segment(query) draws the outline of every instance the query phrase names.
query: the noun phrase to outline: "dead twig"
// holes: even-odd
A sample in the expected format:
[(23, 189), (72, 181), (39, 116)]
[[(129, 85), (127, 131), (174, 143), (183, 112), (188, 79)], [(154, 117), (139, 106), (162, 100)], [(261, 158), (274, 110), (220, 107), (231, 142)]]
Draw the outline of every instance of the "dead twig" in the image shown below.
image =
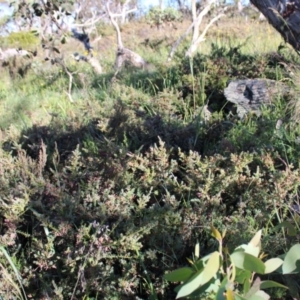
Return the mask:
[(64, 91), (64, 92), (68, 97), (71, 103), (75, 102), (74, 101), (72, 97), (72, 91), (73, 79), (73, 75), (77, 73), (77, 71), (72, 73), (66, 65), (62, 58), (54, 58), (52, 61), (53, 64), (57, 64), (61, 66), (64, 72), (68, 75), (69, 79), (68, 91)]

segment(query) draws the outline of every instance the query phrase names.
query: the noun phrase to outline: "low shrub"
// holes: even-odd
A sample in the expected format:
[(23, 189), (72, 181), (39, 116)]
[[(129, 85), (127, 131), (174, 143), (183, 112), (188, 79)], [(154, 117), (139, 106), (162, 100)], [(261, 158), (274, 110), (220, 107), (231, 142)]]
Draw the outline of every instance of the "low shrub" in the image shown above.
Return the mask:
[[(93, 147), (77, 146), (65, 157), (63, 144), (56, 146), (50, 158), (47, 153), (47, 147), (41, 139), (36, 149), (36, 158), (32, 158), (18, 144), (14, 146), (15, 156), (1, 149), (1, 177), (1, 243), (18, 267), (26, 293), (35, 299), (41, 299), (44, 294), (56, 299), (92, 297), (100, 299), (138, 295), (139, 297), (172, 298), (173, 292), (161, 278), (165, 272), (182, 264), (195, 241), (199, 240), (203, 254), (210, 252), (215, 243), (209, 242), (209, 224), (213, 222), (231, 233), (227, 243), (233, 248), (252, 235), (257, 228), (269, 224), (270, 230), (264, 237), (270, 255), (281, 254), (285, 236), (279, 231), (274, 239), (272, 228), (288, 215), (299, 185), (299, 171), (288, 166), (278, 169), (275, 153), (263, 153), (259, 155), (247, 153), (233, 154), (229, 157), (219, 156), (203, 157), (196, 151), (186, 152), (170, 147), (161, 138), (156, 145), (142, 151), (133, 152), (112, 140), (96, 139)], [(3, 257), (0, 262), (9, 274), (10, 265)], [(11, 276), (17, 281), (12, 271)]]

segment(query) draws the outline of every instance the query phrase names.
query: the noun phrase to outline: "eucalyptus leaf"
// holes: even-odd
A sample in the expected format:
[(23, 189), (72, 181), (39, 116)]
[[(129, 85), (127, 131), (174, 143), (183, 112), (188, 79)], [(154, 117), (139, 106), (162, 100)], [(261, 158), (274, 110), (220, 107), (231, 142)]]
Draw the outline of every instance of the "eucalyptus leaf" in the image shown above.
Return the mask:
[(244, 269), (244, 261), (245, 253), (242, 249), (240, 250), (235, 251), (237, 250), (235, 250), (230, 256), (232, 263), (233, 261), (234, 266), (240, 269)]
[(253, 283), (251, 287), (247, 293), (245, 295), (246, 298), (249, 299), (254, 295), (260, 290), (260, 285), (261, 281), (259, 277), (257, 277)]
[(195, 277), (183, 286), (181, 288), (178, 293), (176, 298), (179, 298), (184, 297), (189, 295), (198, 288), (206, 283), (214, 276), (215, 276), (219, 269), (220, 263), (220, 257), (219, 253), (216, 251), (212, 253), (207, 262), (203, 270), (197, 272)]
[(204, 263), (203, 259), (199, 259), (198, 261), (194, 263), (194, 267), (195, 266), (197, 270), (200, 270), (204, 268)]
[(262, 230), (259, 230), (252, 239), (249, 243), (249, 245), (253, 245), (251, 246), (256, 247), (260, 245), (261, 238), (262, 232)]
[(247, 299), (248, 300), (269, 300), (270, 298), (270, 296), (266, 293), (264, 291), (258, 290), (260, 291), (257, 291), (254, 295)]
[(252, 278), (252, 273), (250, 271), (237, 268), (235, 268), (236, 270), (236, 274), (235, 281), (239, 283), (240, 284), (244, 284), (246, 282), (250, 282), (251, 276)]
[(271, 273), (278, 269), (283, 263), (283, 262), (284, 261), (279, 258), (274, 258), (270, 259), (265, 262), (264, 261), (265, 267), (265, 274)]
[(228, 290), (227, 288), (226, 295), (226, 300), (234, 300), (235, 299), (234, 294), (234, 292), (229, 288)]
[(296, 270), (297, 266), (296, 265), (297, 260), (300, 260), (300, 244), (293, 245), (286, 255), (284, 259), (284, 261), (282, 265), (282, 270), (283, 274), (287, 274), (291, 273)]
[(227, 284), (229, 284), (227, 276), (225, 276), (216, 294), (215, 300), (224, 300), (224, 292), (225, 294)]
[(193, 274), (194, 273), (192, 268), (186, 267), (182, 267), (184, 268), (180, 268), (163, 276), (165, 280), (167, 280), (171, 282), (185, 281), (189, 279)]
[(222, 239), (222, 237), (220, 233), (215, 227), (211, 226), (212, 234), (212, 236), (218, 240), (219, 241), (223, 240)]
[(249, 245), (245, 245), (244, 248), (245, 252), (252, 255), (256, 257), (258, 257), (260, 252), (260, 246), (254, 246), (251, 244), (247, 244)]
[(289, 288), (281, 284), (274, 281), (268, 280), (266, 281), (262, 281), (260, 284), (261, 289), (264, 289), (276, 287), (288, 289)]
[(265, 273), (265, 269), (266, 267), (264, 263), (259, 259), (254, 256), (251, 255), (247, 253), (245, 253), (244, 262), (244, 269), (261, 274), (263, 274)]
[(66, 37), (64, 35), (61, 39), (61, 43), (64, 44), (66, 43)]
[(200, 245), (198, 242), (195, 246), (195, 257), (198, 258), (200, 257)]
[(196, 289), (196, 290), (189, 295), (190, 298), (193, 299), (193, 297), (197, 297), (202, 296), (205, 294), (211, 294), (213, 295), (217, 294), (218, 291), (221, 283), (219, 279), (215, 276), (205, 284)]

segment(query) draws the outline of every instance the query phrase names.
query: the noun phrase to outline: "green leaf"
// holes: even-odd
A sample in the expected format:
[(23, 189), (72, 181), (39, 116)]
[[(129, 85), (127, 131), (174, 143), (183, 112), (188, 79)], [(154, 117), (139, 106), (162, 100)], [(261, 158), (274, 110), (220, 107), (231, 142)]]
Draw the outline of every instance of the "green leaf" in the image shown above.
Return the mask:
[(263, 230), (259, 230), (252, 239), (249, 243), (249, 245), (252, 245), (254, 247), (258, 247), (260, 244), (261, 237), (262, 231)]
[(219, 288), (216, 295), (215, 300), (224, 300), (224, 294), (226, 290), (226, 287), (228, 283), (228, 280), (227, 276), (225, 276), (220, 286), (219, 287)]
[(235, 251), (243, 251), (256, 257), (258, 257), (260, 252), (260, 246), (256, 247), (251, 244), (246, 244), (248, 245), (243, 244), (245, 245), (242, 245), (236, 248)]
[(39, 36), (39, 32), (36, 30), (31, 30), (31, 33), (36, 36)]
[[(248, 293), (251, 287), (251, 282), (250, 277), (247, 281), (246, 279), (243, 285), (243, 290), (244, 294)], [(253, 273), (248, 272), (251, 274)]]
[(191, 259), (187, 258), (186, 258), (189, 263), (189, 264), (193, 266), (194, 264), (194, 263)]
[(227, 288), (226, 295), (226, 300), (234, 300), (235, 299), (234, 294), (234, 292), (229, 288), (228, 290)]
[(243, 249), (239, 249), (241, 250), (235, 250), (230, 256), (232, 263), (233, 261), (234, 266), (240, 269), (244, 269), (244, 263), (245, 251), (244, 253)]
[(249, 298), (246, 299), (248, 300), (269, 300), (270, 298), (270, 296), (266, 293), (264, 291), (258, 290), (260, 291), (257, 291), (254, 295)]
[(227, 231), (227, 229), (226, 227), (222, 234), (222, 239), (224, 239)]
[(198, 260), (200, 256), (200, 246), (198, 242), (195, 246), (195, 256)]
[(270, 259), (265, 262), (264, 261), (265, 267), (265, 274), (271, 273), (278, 269), (283, 263), (283, 262), (284, 261), (279, 258), (274, 258)]
[[(185, 289), (183, 290), (188, 293), (185, 295), (190, 295), (192, 293), (198, 288), (201, 286), (200, 283), (196, 286), (195, 281), (195, 280), (199, 278), (204, 270), (205, 269), (197, 271), (187, 282), (186, 282), (181, 285), (179, 289), (176, 288), (175, 290), (177, 293), (177, 297), (176, 299), (180, 297), (180, 293), (182, 293), (182, 289)], [(186, 289), (187, 286), (191, 287), (191, 289)], [(188, 285), (191, 283), (192, 283), (192, 285)], [(183, 297), (182, 295), (181, 297)]]
[(251, 255), (247, 253), (245, 253), (244, 262), (244, 269), (261, 274), (264, 274), (265, 272), (265, 268), (266, 268), (264, 263), (259, 259), (254, 256)]
[(245, 245), (247, 246), (243, 249), (245, 249), (245, 253), (247, 253), (255, 257), (258, 257), (259, 256), (260, 248), (261, 247), (255, 247), (251, 245)]
[(183, 267), (183, 268), (178, 269), (174, 271), (164, 275), (163, 278), (171, 282), (185, 281), (189, 279), (193, 274), (194, 273), (192, 268), (187, 267)]
[(243, 283), (247, 280), (250, 281), (251, 276), (252, 278), (252, 273), (250, 271), (241, 269), (240, 268), (236, 268), (236, 272), (235, 281), (241, 284), (245, 284)]
[(212, 253), (208, 260), (206, 265), (203, 270), (199, 271), (196, 273), (196, 277), (192, 278), (189, 282), (182, 286), (177, 295), (176, 299), (182, 297), (188, 296), (189, 295), (198, 288), (206, 283), (212, 278), (215, 276), (219, 269), (220, 263), (220, 257), (219, 253), (216, 251)]
[(245, 296), (248, 300), (250, 298), (257, 293), (260, 289), (260, 285), (261, 281), (259, 277), (257, 277), (253, 283), (251, 287), (247, 293), (246, 292)]
[(260, 285), (261, 289), (264, 289), (276, 287), (288, 289), (289, 288), (279, 283), (272, 281), (268, 280), (266, 281), (262, 281)]
[(282, 265), (282, 270), (283, 274), (288, 274), (293, 272), (297, 268), (296, 263), (300, 258), (300, 244), (293, 245), (286, 255), (284, 259), (284, 261)]
[(193, 299), (196, 297), (198, 297), (205, 294), (211, 294), (215, 295), (217, 292), (221, 283), (219, 279), (217, 278), (218, 274), (217, 275), (210, 279), (208, 282), (201, 286), (189, 295), (190, 298)]
[(212, 236), (218, 240), (218, 241), (222, 240), (222, 237), (220, 233), (215, 227), (211, 226), (212, 234)]
[(59, 54), (60, 52), (58, 48), (54, 47), (53, 46), (52, 50)]
[(195, 262), (194, 265), (196, 268), (196, 270), (200, 270), (204, 268), (205, 263), (207, 262), (211, 255), (212, 254), (209, 254), (200, 259)]
[(203, 259), (199, 259), (198, 261), (194, 263), (194, 265), (196, 268), (196, 270), (200, 270), (204, 268), (204, 263)]
[(64, 44), (66, 43), (66, 37), (64, 35), (61, 39), (61, 43)]

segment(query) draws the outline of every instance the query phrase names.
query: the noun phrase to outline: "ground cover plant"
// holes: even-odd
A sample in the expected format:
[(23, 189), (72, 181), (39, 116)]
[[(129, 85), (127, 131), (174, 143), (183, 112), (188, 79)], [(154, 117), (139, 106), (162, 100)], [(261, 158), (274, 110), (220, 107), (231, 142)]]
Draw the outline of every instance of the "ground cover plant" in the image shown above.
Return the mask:
[[(103, 36), (95, 50), (95, 55), (101, 60), (105, 73), (97, 76), (85, 62), (78, 63), (67, 56), (66, 63), (73, 75), (72, 90), (72, 103), (67, 95), (69, 78), (59, 65), (45, 64), (39, 56), (24, 77), (11, 73), (7, 67), (1, 67), (0, 98), (0, 279), (0, 296), (4, 299), (176, 299), (178, 283), (166, 281), (164, 275), (186, 265), (196, 244), (200, 246), (201, 257), (217, 251), (219, 244), (211, 235), (211, 225), (227, 233), (222, 242), (231, 254), (237, 246), (249, 242), (258, 230), (262, 231), (261, 249), (269, 258), (284, 255), (299, 241), (299, 191), (300, 177), (299, 108), (297, 94), (288, 99), (277, 98), (273, 107), (263, 107), (261, 117), (249, 115), (241, 121), (236, 115), (234, 107), (226, 102), (223, 92), (229, 80), (240, 78), (267, 78), (286, 82), (297, 92), (299, 85), (299, 58), (267, 24), (251, 20), (246, 24), (238, 18), (223, 18), (213, 29), (192, 60), (183, 57), (189, 41), (184, 42), (178, 50), (172, 62), (166, 63), (170, 46), (186, 28), (184, 21), (177, 23), (171, 34), (162, 30), (153, 31), (148, 23), (141, 21), (122, 27), (123, 40), (128, 41), (127, 46), (138, 50), (154, 67), (148, 70), (123, 69), (115, 77), (112, 68), (115, 59), (110, 47), (115, 44), (114, 33), (107, 25), (102, 25)], [(275, 281), (289, 288), (283, 289), (275, 285), (270, 292), (272, 299), (299, 299), (298, 274), (283, 276), (278, 272), (262, 279)], [(79, 46), (74, 40), (72, 46), (66, 43), (66, 51)], [(213, 112), (208, 119), (205, 114), (206, 106)]]

